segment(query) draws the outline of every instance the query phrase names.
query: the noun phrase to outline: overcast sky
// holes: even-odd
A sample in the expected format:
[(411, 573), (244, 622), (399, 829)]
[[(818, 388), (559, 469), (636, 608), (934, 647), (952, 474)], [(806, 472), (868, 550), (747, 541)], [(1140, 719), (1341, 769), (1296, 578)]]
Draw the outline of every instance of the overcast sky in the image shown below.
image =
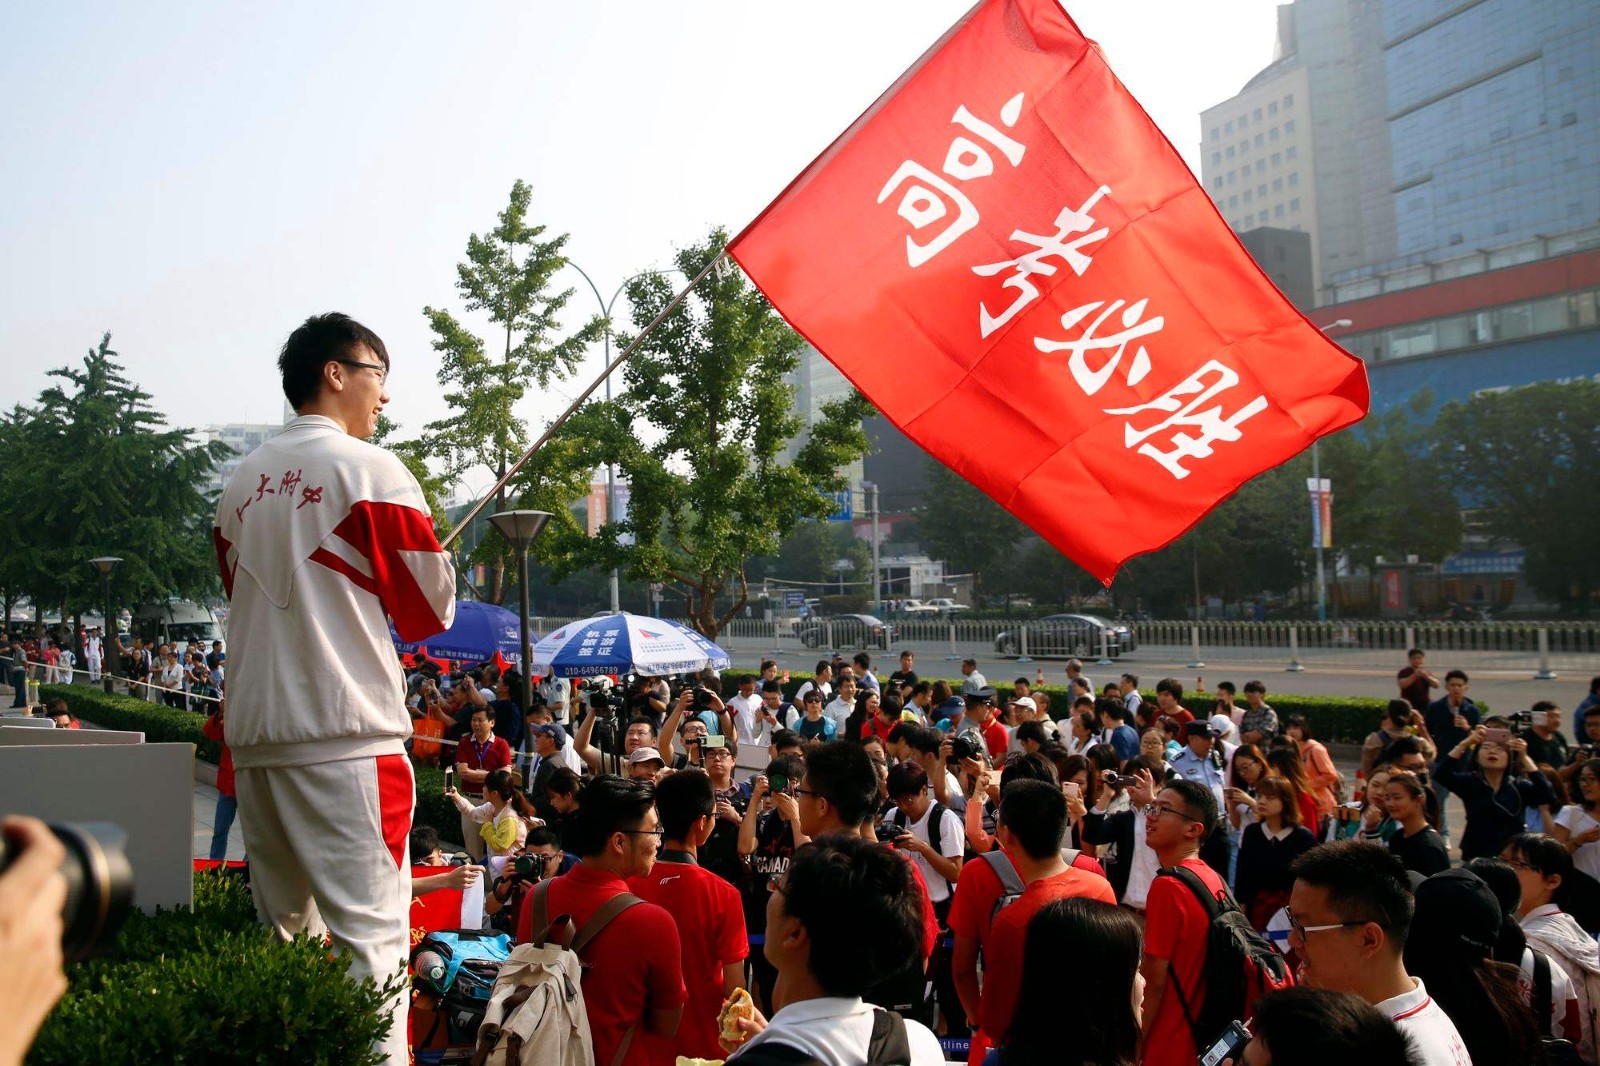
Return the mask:
[[(394, 359), (390, 413), (409, 431), (442, 414), (423, 305), (458, 307), (452, 281), (469, 233), (489, 228), (517, 177), (533, 184), (532, 219), (571, 236), (567, 252), (609, 294), (628, 273), (666, 263), (674, 246), (701, 238), (714, 223), (737, 231), (969, 6), (969, 0), (677, 0), (673, 3), (434, 2), (122, 3), (57, 0), (0, 7), (0, 386), (4, 406), (36, 397), (49, 368), (77, 361), (108, 329), (130, 372), (176, 425), (280, 420), (283, 406), (272, 362), (286, 333), (309, 313), (343, 309), (380, 332)], [(1074, 0), (1066, 8), (1195, 170), (1200, 111), (1232, 95), (1272, 57), (1276, 2), (1259, 0)], [(554, 395), (530, 400), (527, 413), (536, 423), (566, 404)], [(590, 314), (594, 299), (575, 273), (576, 307)]]

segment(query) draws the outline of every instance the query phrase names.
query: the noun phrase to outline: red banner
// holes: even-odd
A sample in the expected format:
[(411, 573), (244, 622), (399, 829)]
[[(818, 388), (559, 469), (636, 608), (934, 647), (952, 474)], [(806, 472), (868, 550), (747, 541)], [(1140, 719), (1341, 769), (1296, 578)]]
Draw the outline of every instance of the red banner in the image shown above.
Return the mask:
[(1166, 545), (1247, 480), (1363, 417), (1369, 403), (1364, 365), (1320, 334), (1255, 266), (1169, 143), (1054, 0), (986, 0), (980, 3), (811, 165), (730, 246), (730, 252), (782, 314), (906, 434), (1107, 584), (1127, 558)]

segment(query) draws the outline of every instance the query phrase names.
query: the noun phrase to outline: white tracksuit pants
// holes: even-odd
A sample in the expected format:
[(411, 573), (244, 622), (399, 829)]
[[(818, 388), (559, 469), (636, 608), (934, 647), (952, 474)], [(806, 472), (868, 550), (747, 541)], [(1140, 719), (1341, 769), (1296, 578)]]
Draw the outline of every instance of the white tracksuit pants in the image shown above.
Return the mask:
[[(252, 888), (260, 917), (281, 937), (330, 934), (335, 952), (351, 954), (351, 977), (372, 976), (379, 985), (405, 967), (409, 951), (410, 864), (407, 846), (416, 794), (409, 761), (402, 754), (302, 766), (240, 769), (236, 773), (239, 818), (249, 859)], [(393, 1004), (394, 1025), (378, 1046), (391, 1066), (406, 1066), (408, 1059), (408, 995), (404, 990)]]

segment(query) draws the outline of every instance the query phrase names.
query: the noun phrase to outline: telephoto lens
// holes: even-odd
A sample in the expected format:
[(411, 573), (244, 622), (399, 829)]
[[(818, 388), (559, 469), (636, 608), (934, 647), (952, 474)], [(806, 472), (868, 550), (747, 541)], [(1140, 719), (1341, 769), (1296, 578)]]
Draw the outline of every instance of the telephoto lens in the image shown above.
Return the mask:
[[(69, 823), (49, 827), (67, 851), (61, 870), (68, 884), (63, 910), (63, 950), (66, 963), (80, 962), (107, 953), (131, 907), (134, 877), (126, 852), (126, 836), (120, 828), (108, 823)], [(20, 854), (14, 843), (0, 835), (0, 876)]]

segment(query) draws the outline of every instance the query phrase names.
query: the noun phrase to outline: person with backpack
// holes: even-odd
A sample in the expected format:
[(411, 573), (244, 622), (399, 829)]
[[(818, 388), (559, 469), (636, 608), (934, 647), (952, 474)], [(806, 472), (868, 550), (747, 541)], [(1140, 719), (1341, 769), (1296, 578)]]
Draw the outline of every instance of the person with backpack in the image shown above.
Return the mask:
[(1319, 845), (1297, 859), (1291, 870), (1296, 878), (1289, 905), (1289, 945), (1300, 958), (1299, 982), (1313, 988), (1354, 993), (1394, 1021), (1411, 1040), (1421, 1066), (1471, 1066), (1472, 1062), (1455, 1023), (1430, 996), (1423, 982), (1408, 972), (1405, 951), (1414, 911), (1411, 883), (1402, 864), (1382, 844), (1352, 839)]
[(1509, 839), (1500, 857), (1516, 869), (1521, 887), (1520, 926), (1530, 946), (1550, 956), (1568, 975), (1579, 1003), (1581, 1034), (1575, 1042), (1586, 1061), (1594, 1062), (1600, 1049), (1600, 952), (1595, 941), (1564, 908), (1571, 885), (1574, 863), (1565, 845), (1544, 834), (1521, 833)]
[[(1217, 1037), (1227, 1022), (1213, 1026), (1211, 999), (1244, 998), (1238, 985), (1244, 978), (1239, 959), (1213, 958), (1214, 926), (1224, 912), (1238, 921), (1240, 935), (1254, 938), (1221, 876), (1201, 859), (1201, 848), (1218, 820), (1217, 798), (1210, 788), (1197, 782), (1175, 778), (1164, 783), (1152, 801), (1142, 806), (1146, 844), (1155, 852), (1160, 870), (1150, 887), (1146, 903), (1145, 941), (1140, 971), (1146, 981), (1141, 1066), (1191, 1066), (1198, 1057), (1200, 1043)], [(1270, 955), (1273, 951), (1263, 940), (1259, 945)], [(1227, 971), (1230, 960), (1236, 965), (1233, 973)]]
[(1392, 761), (1389, 752), (1392, 745), (1403, 737), (1418, 736), (1426, 743), (1424, 753), (1430, 764), (1437, 755), (1428, 737), (1426, 723), (1422, 712), (1403, 699), (1390, 700), (1377, 730), (1367, 736), (1362, 745), (1358, 777), (1369, 781), (1376, 766)]
[(997, 830), (1003, 855), (1007, 857), (1025, 888), (1014, 897), (1008, 892), (997, 901), (984, 953), (985, 982), (981, 993), (979, 1018), (982, 1031), (1000, 1039), (1010, 1030), (1018, 1001), (1024, 946), (1029, 920), (1045, 906), (1057, 900), (1080, 897), (1115, 905), (1116, 900), (1106, 877), (1077, 869), (1064, 860), (1059, 848), (1067, 826), (1067, 802), (1059, 787), (1038, 780), (1018, 780), (1002, 788), (1000, 818)]
[(672, 914), (656, 904), (645, 902), (628, 892), (627, 878), (647, 877), (654, 866), (662, 834), (651, 784), (603, 774), (589, 782), (565, 842), (583, 861), (563, 875), (538, 884), (517, 918), (518, 944), (544, 943), (551, 919), (567, 914), (576, 936), (572, 946), (582, 962), (581, 989), (595, 1066), (647, 1066), (654, 1061), (645, 1033), (668, 1040), (676, 1035), (687, 999), (679, 931)]
[[(882, 846), (846, 833), (829, 833), (795, 851), (779, 889), (769, 896), (763, 953), (778, 973), (771, 1021), (759, 1015), (739, 1022), (741, 1030), (752, 1035), (727, 1058), (728, 1066), (943, 1066), (945, 1059), (937, 1039), (927, 1027), (868, 1004), (862, 997), (918, 951), (922, 936), (922, 907), (914, 882), (913, 867)], [(839, 920), (840, 901), (849, 901), (851, 921)]]
[[(953, 889), (960, 874), (965, 850), (965, 834), (961, 818), (932, 796), (927, 773), (918, 762), (909, 761), (896, 764), (888, 770), (887, 789), (893, 806), (886, 814), (879, 838), (905, 853), (918, 866), (942, 932), (941, 941), (945, 940)], [(951, 1036), (965, 1035), (969, 1023), (951, 976), (951, 957), (947, 950), (935, 950), (928, 972)]]

